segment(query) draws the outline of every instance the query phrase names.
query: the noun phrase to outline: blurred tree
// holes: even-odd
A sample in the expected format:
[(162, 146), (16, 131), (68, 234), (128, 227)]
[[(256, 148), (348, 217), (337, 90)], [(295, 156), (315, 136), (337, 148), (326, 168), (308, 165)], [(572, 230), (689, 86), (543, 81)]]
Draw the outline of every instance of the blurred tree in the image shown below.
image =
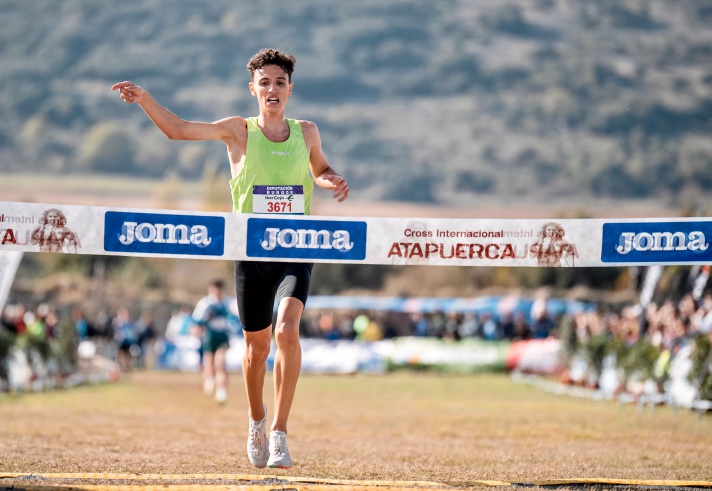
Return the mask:
[(459, 171), (456, 176), (455, 185), (455, 189), (458, 191), (464, 191), (477, 193), (488, 192), (494, 187), (495, 180), (492, 176), (481, 173), (483, 172), (465, 171)]
[(480, 23), (485, 26), (494, 29), (514, 34), (524, 32), (528, 26), (524, 18), (521, 7), (511, 4), (501, 4), (492, 10), (486, 12), (480, 16)]
[(387, 181), (383, 197), (389, 200), (411, 202), (434, 203), (436, 200), (434, 189), (436, 184), (433, 177), (430, 173), (414, 173), (398, 175)]
[(136, 172), (135, 163), (136, 146), (131, 135), (116, 122), (105, 122), (93, 126), (79, 149), (77, 160), (80, 167), (88, 171), (127, 174)]

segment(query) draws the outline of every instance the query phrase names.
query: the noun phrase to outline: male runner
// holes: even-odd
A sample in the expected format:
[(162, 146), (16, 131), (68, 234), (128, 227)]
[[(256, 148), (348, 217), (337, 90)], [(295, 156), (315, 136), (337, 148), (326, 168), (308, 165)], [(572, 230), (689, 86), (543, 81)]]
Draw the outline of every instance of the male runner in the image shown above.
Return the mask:
[[(119, 90), (122, 99), (128, 103), (138, 103), (154, 123), (172, 140), (220, 140), (226, 143), (232, 174), (233, 211), (239, 213), (270, 213), (261, 190), (266, 186), (286, 186), (295, 191), (296, 202), (291, 212), (309, 214), (313, 184), (332, 191), (334, 198), (341, 202), (349, 196), (348, 182), (332, 169), (323, 152), (317, 126), (311, 122), (285, 118), (285, 107), (293, 88), (292, 76), (295, 60), (292, 55), (271, 49), (263, 49), (253, 56), (246, 65), (251, 75), (249, 90), (258, 101), (259, 115), (253, 118), (229, 117), (212, 123), (185, 121), (158, 104), (146, 90), (128, 81), (115, 84), (111, 90)], [(239, 314), (245, 336), (246, 350), (243, 362), (243, 371), (249, 408), (249, 431), (247, 449), (250, 461), (257, 467), (290, 468), (292, 463), (287, 446), (287, 423), (301, 367), (301, 349), (299, 341), (299, 323), (308, 294), (312, 263), (279, 263), (239, 261), (234, 265)], [(270, 427), (269, 445), (266, 436), (267, 407), (263, 403), (263, 386), (273, 329), (277, 348), (274, 368), (275, 414)], [(271, 325), (275, 295), (278, 303), (276, 324)]]
[(231, 301), (223, 295), (224, 283), (220, 280), (213, 280), (208, 287), (208, 294), (197, 303), (192, 316), (192, 322), (198, 329), (201, 338), (202, 350), (202, 362), (203, 388), (207, 396), (214, 396), (217, 402), (221, 404), (225, 403), (227, 399), (227, 375), (225, 359), (226, 353), (229, 347), (229, 318), (231, 314)]

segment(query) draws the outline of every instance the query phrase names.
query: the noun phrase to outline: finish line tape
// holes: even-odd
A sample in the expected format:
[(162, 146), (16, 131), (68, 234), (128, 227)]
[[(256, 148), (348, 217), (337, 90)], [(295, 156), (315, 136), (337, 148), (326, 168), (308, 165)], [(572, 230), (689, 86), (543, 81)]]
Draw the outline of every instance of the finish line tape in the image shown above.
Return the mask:
[(0, 202), (0, 251), (43, 252), (227, 260), (241, 260), (398, 265), (544, 267), (584, 267), (712, 263), (712, 250), (708, 241), (712, 234), (712, 218), (620, 219), (447, 219), (369, 218), (285, 215), (256, 215), (115, 208), (11, 202)]
[[(125, 489), (151, 491), (167, 490), (171, 491), (230, 490), (247, 489), (251, 490), (272, 489), (299, 489), (304, 491), (313, 490), (339, 489), (343, 491), (385, 488), (419, 490), (471, 488), (475, 486), (500, 487), (555, 487), (588, 485), (594, 487), (604, 485), (611, 486), (667, 488), (712, 488), (712, 481), (674, 480), (648, 480), (593, 478), (556, 479), (543, 481), (511, 482), (506, 481), (482, 480), (459, 482), (402, 481), (344, 480), (302, 477), (241, 475), (233, 474), (127, 474), (105, 473), (0, 473), (0, 486), (4, 479), (12, 479), (13, 489), (23, 489), (29, 491), (45, 491), (75, 489), (81, 489), (89, 491), (116, 491)], [(135, 484), (141, 481), (151, 481), (163, 484)], [(112, 481), (114, 484), (96, 484), (101, 481)], [(72, 481), (72, 484), (55, 484), (55, 482)], [(176, 482), (193, 482), (189, 484), (169, 484)], [(45, 480), (53, 483), (35, 484)], [(130, 484), (116, 484), (122, 482)]]

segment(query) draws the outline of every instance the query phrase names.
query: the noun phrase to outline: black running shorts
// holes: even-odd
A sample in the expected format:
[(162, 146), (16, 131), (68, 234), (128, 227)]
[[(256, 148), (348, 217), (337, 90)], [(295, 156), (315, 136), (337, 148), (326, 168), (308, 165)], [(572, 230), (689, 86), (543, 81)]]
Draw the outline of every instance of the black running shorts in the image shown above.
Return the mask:
[(235, 281), (238, 310), (242, 327), (245, 331), (252, 332), (260, 331), (268, 327), (272, 324), (275, 302), (279, 305), (280, 300), (290, 297), (299, 299), (305, 305), (309, 292), (311, 273), (314, 263), (295, 263), (251, 261), (235, 261)]

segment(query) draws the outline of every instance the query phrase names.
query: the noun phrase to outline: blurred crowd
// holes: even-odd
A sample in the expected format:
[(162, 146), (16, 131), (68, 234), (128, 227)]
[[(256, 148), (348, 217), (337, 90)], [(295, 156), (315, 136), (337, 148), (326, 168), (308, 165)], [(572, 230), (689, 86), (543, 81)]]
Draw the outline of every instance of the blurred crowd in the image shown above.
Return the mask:
[(611, 310), (599, 310), (591, 312), (582, 312), (573, 316), (570, 327), (561, 333), (561, 337), (568, 337), (568, 341), (577, 344), (582, 344), (597, 336), (603, 336), (617, 339), (627, 345), (631, 345), (642, 339), (646, 340), (652, 345), (658, 348), (676, 351), (691, 339), (700, 334), (710, 334), (712, 330), (712, 293), (707, 293), (697, 301), (692, 293), (688, 293), (678, 301), (666, 300), (659, 303), (650, 302), (645, 309), (640, 305), (625, 306), (618, 312)]
[(581, 313), (564, 319), (558, 329), (562, 345), (564, 368), (560, 376), (563, 383), (585, 386), (610, 392), (639, 395), (644, 391), (667, 395), (671, 390), (671, 379), (686, 380), (702, 400), (712, 398), (712, 349), (712, 292), (697, 297), (690, 291), (677, 300), (668, 299), (643, 306), (639, 304), (626, 306), (618, 311), (608, 310)]
[[(645, 309), (637, 304), (615, 309), (608, 307), (580, 311), (570, 315), (549, 313), (536, 303), (532, 312), (511, 312), (500, 314), (485, 312), (418, 312), (410, 313), (364, 310), (359, 311), (335, 310), (306, 311), (301, 327), (301, 336), (314, 338), (374, 341), (402, 336), (411, 336), (455, 340), (478, 338), (492, 341), (503, 340), (514, 341), (552, 337), (573, 336), (576, 343), (583, 343), (596, 335), (604, 335), (620, 339), (631, 345), (644, 335), (656, 346), (673, 347), (687, 337), (699, 332), (709, 332), (712, 328), (712, 294), (708, 293), (698, 301), (689, 292), (678, 301), (668, 300), (659, 303), (651, 302)], [(134, 318), (125, 306), (109, 312), (101, 312), (90, 320), (80, 307), (76, 306), (68, 310), (68, 317), (78, 341), (90, 339), (114, 343), (118, 358), (128, 353), (136, 357), (150, 353), (151, 347), (160, 336), (173, 342), (177, 337), (190, 334), (192, 308), (188, 306), (176, 308), (165, 326), (156, 326), (150, 311), (144, 311)], [(15, 335), (27, 334), (36, 337), (55, 338), (63, 315), (56, 307), (43, 303), (31, 310), (20, 304), (8, 304), (2, 313), (1, 324), (6, 331)], [(242, 335), (238, 325), (232, 327), (233, 335)]]
[[(362, 310), (323, 310), (307, 309), (302, 319), (301, 334), (305, 338), (375, 341), (403, 336), (409, 336), (456, 341), (471, 338), (493, 341), (514, 341), (550, 338), (560, 338), (564, 353), (570, 360), (577, 353), (584, 353), (599, 371), (602, 356), (609, 351), (632, 347), (642, 341), (656, 349), (658, 353), (667, 352), (670, 357), (701, 335), (712, 337), (712, 292), (704, 290), (687, 292), (677, 300), (667, 299), (614, 307), (601, 305), (569, 313), (546, 312), (546, 301), (534, 302), (531, 311), (491, 312), (405, 312)], [(1, 316), (0, 335), (46, 341), (69, 337), (75, 348), (81, 341), (92, 340), (97, 347), (97, 353), (117, 362), (123, 371), (139, 368), (152, 368), (165, 343), (175, 343), (180, 337), (191, 335), (193, 307), (187, 305), (176, 308), (168, 321), (157, 325), (150, 310), (133, 314), (124, 306), (113, 311), (100, 312), (90, 319), (80, 306), (53, 306), (44, 302), (31, 309), (19, 303), (6, 305)], [(233, 337), (242, 335), (238, 319), (229, 327)]]
[(132, 318), (128, 309), (123, 307), (111, 312), (100, 312), (95, 318), (90, 320), (81, 307), (77, 306), (64, 310), (43, 302), (33, 309), (19, 303), (5, 305), (0, 318), (1, 329), (15, 339), (28, 340), (30, 345), (42, 347), (44, 342), (50, 345), (60, 341), (76, 348), (82, 341), (91, 340), (96, 344), (98, 353), (110, 359), (117, 361), (123, 370), (129, 370), (135, 367), (150, 368), (154, 358), (154, 345), (159, 336), (151, 312), (144, 312), (136, 318)]
[(316, 312), (306, 312), (301, 328), (302, 337), (324, 338), (331, 340), (345, 339), (350, 340), (376, 341), (402, 336), (428, 337), (438, 339), (459, 340), (467, 338), (478, 338), (492, 341), (501, 340), (523, 340), (535, 338), (545, 338), (553, 334), (558, 316), (552, 316), (545, 312), (536, 316), (532, 322), (524, 312), (508, 313), (500, 316), (486, 312), (445, 312), (441, 311), (405, 313), (399, 312), (362, 310), (357, 312), (347, 311), (324, 310)]

